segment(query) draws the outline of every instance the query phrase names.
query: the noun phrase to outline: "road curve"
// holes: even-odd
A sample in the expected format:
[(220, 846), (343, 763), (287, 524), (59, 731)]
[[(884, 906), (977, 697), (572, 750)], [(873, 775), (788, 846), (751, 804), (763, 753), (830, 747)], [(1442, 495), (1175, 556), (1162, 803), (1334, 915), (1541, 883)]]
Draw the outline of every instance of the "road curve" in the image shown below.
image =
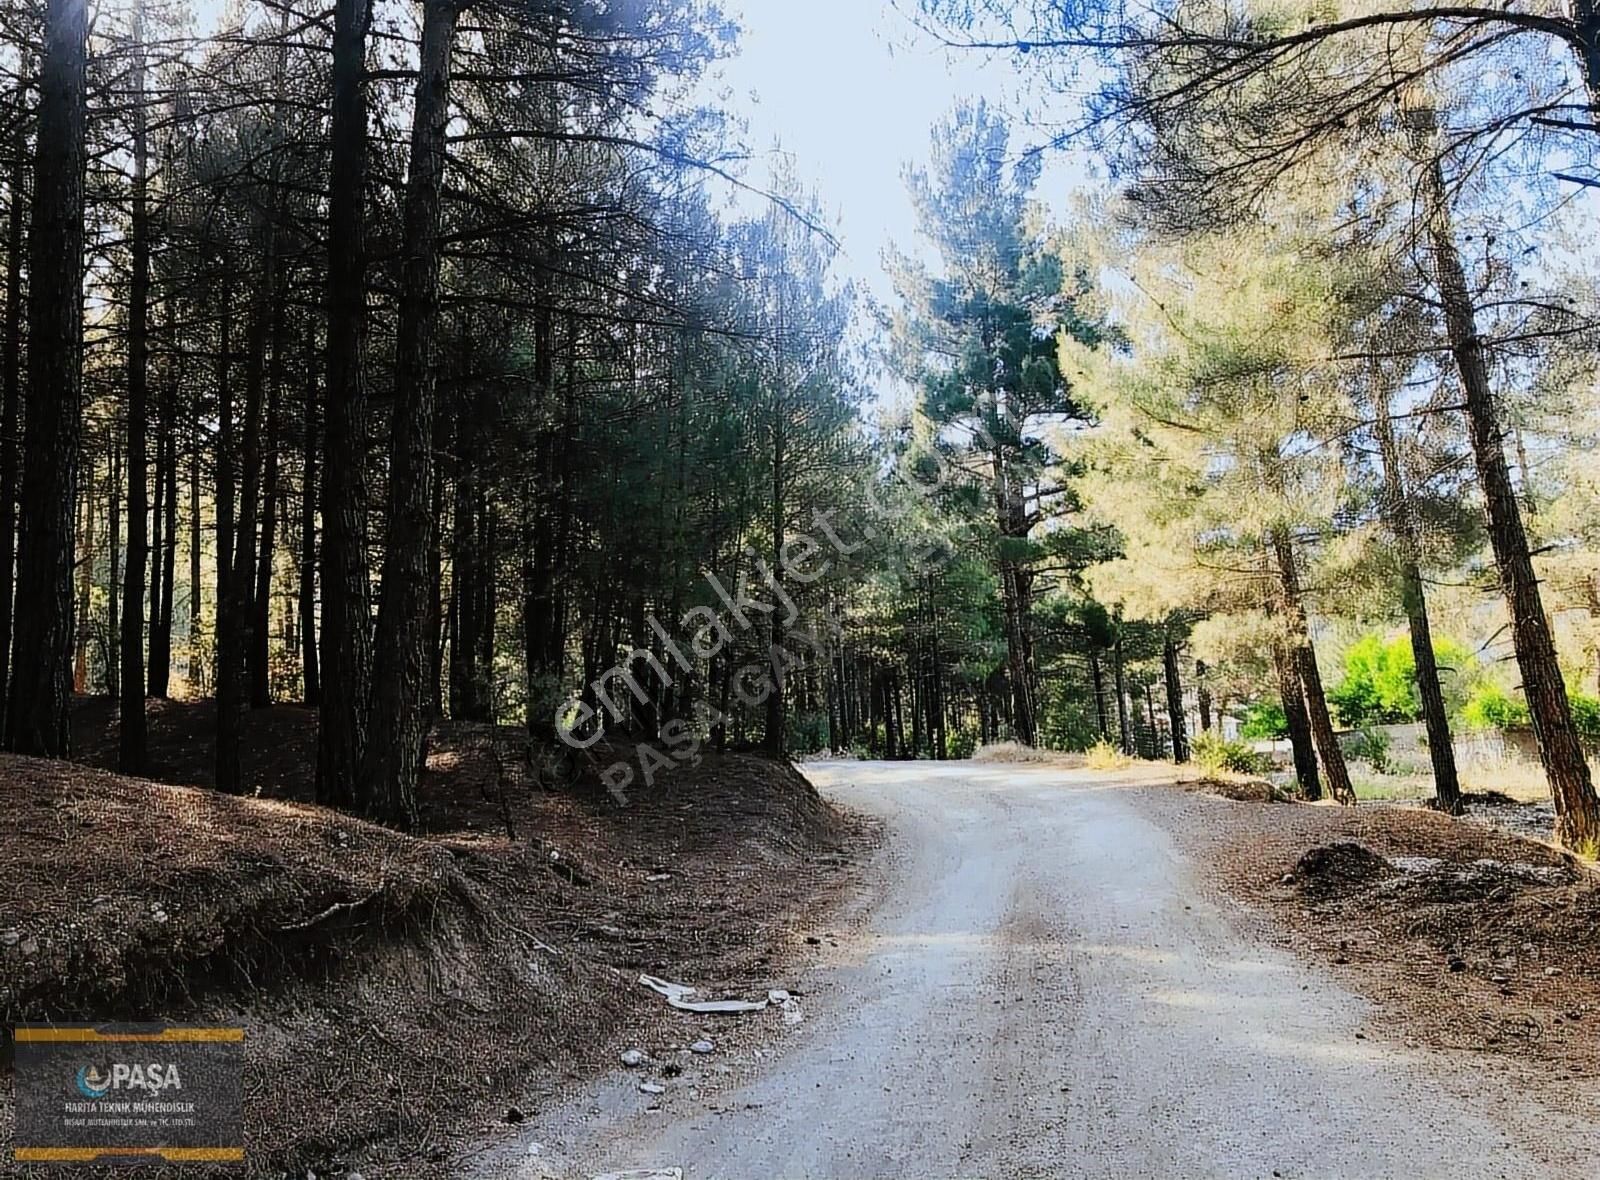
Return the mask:
[(622, 1070), (534, 1117), (518, 1135), (461, 1158), (456, 1174), (482, 1179), (590, 1177), (626, 1169), (681, 1168), (687, 1180), (767, 1180), (964, 1177), (1538, 1177), (1558, 1175), (1589, 1131), (1514, 1093), (1478, 1059), (1405, 1050), (1368, 1029), (1368, 1006), (1292, 955), (1261, 943), (1230, 908), (1206, 895), (1168, 834), (1141, 814), (1134, 789), (1088, 771), (948, 763), (827, 763), (806, 767), (826, 795), (886, 818), (891, 848), (882, 898), (805, 982), (809, 1017), (711, 1100), (674, 1085), (655, 1110)]

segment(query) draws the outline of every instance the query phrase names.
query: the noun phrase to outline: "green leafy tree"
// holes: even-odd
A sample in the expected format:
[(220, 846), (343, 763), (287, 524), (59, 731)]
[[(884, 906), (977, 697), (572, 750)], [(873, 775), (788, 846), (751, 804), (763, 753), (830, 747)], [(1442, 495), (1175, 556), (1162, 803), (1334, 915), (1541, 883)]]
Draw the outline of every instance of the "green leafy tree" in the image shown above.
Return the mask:
[[(1364, 635), (1346, 651), (1342, 680), (1329, 696), (1342, 722), (1351, 727), (1415, 722), (1422, 715), (1414, 652), (1408, 637), (1403, 635), (1386, 638), (1376, 632)], [(1472, 658), (1464, 646), (1442, 638), (1434, 643), (1435, 661), (1448, 667), (1460, 667)]]
[(1124, 556), (1090, 575), (1098, 597), (1128, 602), (1145, 618), (1180, 609), (1213, 615), (1266, 608), (1278, 624), (1272, 645), (1303, 791), (1317, 792), (1312, 746), (1335, 799), (1355, 799), (1327, 708), (1311, 634), (1304, 581), (1316, 543), (1334, 515), (1344, 478), (1337, 454), (1311, 444), (1349, 414), (1339, 388), (1318, 378), (1316, 367), (1340, 313), (1314, 241), (1287, 230), (1262, 230), (1165, 245), (1150, 239), (1114, 242), (1109, 258), (1127, 277), (1115, 309), (1129, 340), (1126, 351), (1097, 350), (1064, 340), (1062, 366), (1104, 425), (1083, 444), (1093, 471), (1081, 482), (1090, 508), (1124, 537)]

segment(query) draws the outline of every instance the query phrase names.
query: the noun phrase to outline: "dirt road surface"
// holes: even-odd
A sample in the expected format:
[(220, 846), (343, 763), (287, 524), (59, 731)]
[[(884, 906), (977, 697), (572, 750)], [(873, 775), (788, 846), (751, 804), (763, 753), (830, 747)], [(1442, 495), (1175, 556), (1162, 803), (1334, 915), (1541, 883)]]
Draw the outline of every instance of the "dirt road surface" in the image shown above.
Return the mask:
[(889, 838), (877, 888), (855, 915), (821, 917), (816, 961), (789, 977), (804, 991), (805, 1022), (785, 1028), (772, 1012), (749, 1018), (777, 1025), (761, 1057), (745, 1048), (690, 1059), (659, 1098), (639, 1092), (640, 1073), (621, 1070), (533, 1116), (517, 1133), (459, 1158), (456, 1174), (482, 1178), (589, 1177), (631, 1169), (680, 1169), (689, 1180), (796, 1180), (803, 1177), (1535, 1177), (1592, 1174), (1600, 1132), (1512, 1088), (1487, 1058), (1412, 1050), (1388, 1038), (1366, 1003), (1261, 937), (1249, 917), (1207, 892), (1168, 834), (1142, 814), (1139, 788), (1090, 771), (975, 764), (827, 763), (806, 768), (827, 796), (885, 818)]

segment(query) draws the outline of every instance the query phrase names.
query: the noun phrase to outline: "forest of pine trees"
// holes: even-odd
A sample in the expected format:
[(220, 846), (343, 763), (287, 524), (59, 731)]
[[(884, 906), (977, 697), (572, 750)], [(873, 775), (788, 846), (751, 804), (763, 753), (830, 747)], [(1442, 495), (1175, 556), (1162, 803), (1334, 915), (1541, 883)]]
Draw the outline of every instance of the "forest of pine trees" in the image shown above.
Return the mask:
[[(954, 568), (922, 560), (908, 519), (866, 391), (871, 363), (851, 341), (860, 301), (835, 270), (836, 246), (817, 201), (787, 177), (773, 193), (749, 193), (733, 173), (729, 114), (688, 102), (694, 80), (735, 42), (736, 29), (708, 3), (408, 5), (240, 3), (198, 14), (153, 0), (106, 8), (90, 29), (82, 2), (12, 8), (6, 33), (6, 373), (0, 497), (7, 516), (6, 744), (16, 752), (69, 757), (74, 699), (100, 694), (117, 700), (119, 769), (147, 771), (149, 700), (215, 698), (215, 784), (246, 792), (240, 738), (248, 711), (287, 701), (316, 708), (319, 801), (407, 826), (434, 721), (525, 725), (531, 742), (552, 744), (564, 709), (583, 708), (619, 656), (646, 669), (666, 638), (648, 624), (707, 605), (709, 575), (731, 586), (781, 555), (816, 519), (887, 522), (883, 536), (824, 582), (786, 587), (804, 608), (807, 659), (761, 694), (736, 691), (743, 668), (795, 647), (792, 620), (763, 620), (674, 684), (626, 701), (621, 728), (643, 737), (709, 703), (717, 742), (784, 751), (857, 745), (892, 756), (958, 753), (1005, 734), (1035, 741), (1055, 640), (1032, 631), (1044, 559), (1028, 535), (1059, 503), (1029, 490), (1051, 457), (1018, 416), (1067, 408), (1018, 284), (1050, 284), (1047, 242), (1018, 238), (1028, 182), (991, 228), (1015, 257), (994, 318), (980, 308), (953, 326), (1031, 358), (1027, 385), (990, 393), (997, 462), (974, 549), (952, 542)], [(931, 229), (959, 215), (936, 190), (979, 179), (951, 173), (924, 182)], [(730, 186), (754, 213), (718, 211)], [(930, 422), (971, 417), (955, 397)], [(1005, 135), (980, 113), (977, 133)]]
[[(955, 50), (1008, 51), (1025, 60), (1045, 93), (1089, 92), (1088, 102), (1057, 104), (1056, 145), (1095, 149), (1117, 174), (1090, 215), (1092, 252), (1121, 281), (1107, 292), (1120, 346), (1096, 351), (1064, 339), (1065, 375), (1103, 427), (1084, 450), (1101, 516), (1118, 523), (1126, 548), (1100, 586), (1148, 615), (1174, 611), (1205, 619), (1224, 651), (1253, 631), (1252, 660), (1269, 647), (1302, 792), (1355, 802), (1312, 622), (1402, 620), (1409, 635), (1416, 714), (1425, 721), (1437, 806), (1458, 812), (1460, 791), (1430, 610), (1430, 587), (1473, 586), (1480, 612), (1498, 588), (1498, 616), (1471, 663), (1507, 663), (1556, 805), (1558, 837), (1571, 848), (1600, 849), (1600, 804), (1591, 779), (1594, 597), (1573, 594), (1573, 573), (1594, 566), (1588, 538), (1549, 507), (1590, 501), (1582, 451), (1593, 409), (1596, 291), (1586, 247), (1600, 77), (1600, 16), (1587, 4), (1552, 12), (1382, 4), (1337, 12), (1185, 0), (1157, 11), (1047, 1), (923, 0), (924, 29)], [(1565, 460), (1540, 467), (1529, 454), (1541, 445)], [(1471, 666), (1446, 670), (1461, 684), (1482, 673)]]
[[(0, 640), (8, 750), (70, 758), (75, 699), (116, 699), (120, 770), (147, 770), (149, 700), (214, 698), (215, 784), (248, 792), (240, 741), (249, 711), (289, 702), (316, 709), (318, 801), (407, 827), (435, 723), (510, 725), (551, 751), (576, 715), (645, 741), (692, 722), (716, 745), (946, 759), (996, 741), (1186, 759), (1199, 736), (1253, 710), (1279, 714), (1302, 793), (1355, 800), (1337, 728), (1361, 723), (1324, 644), (1341, 625), (1404, 629), (1440, 807), (1458, 810), (1451, 685), (1479, 675), (1435, 658), (1447, 630), (1523, 699), (1570, 846), (1600, 842), (1581, 701), (1594, 684), (1600, 604), (1592, 469), (1576, 459), (1535, 471), (1527, 452), (1592, 436), (1596, 288), (1583, 269), (1586, 211), (1557, 167), (1586, 151), (1583, 76), (1515, 48), (1523, 35), (1591, 45), (1593, 29), (1504, 14), (1410, 15), (1288, 35), (1267, 15), (1180, 4), (1170, 29), (1064, 4), (923, 1), (923, 19), (951, 45), (1017, 51), (1048, 90), (1069, 88), (1096, 54), (1096, 97), (1055, 146), (1094, 144), (1117, 171), (1070, 215), (1040, 197), (1041, 154), (985, 102), (958, 103), (906, 178), (924, 246), (889, 257), (894, 306), (877, 307), (843, 278), (824, 204), (787, 170), (768, 193), (743, 179), (734, 113), (699, 102), (695, 82), (738, 42), (735, 24), (704, 0), (520, 3), (239, 0), (215, 10), (136, 0), (90, 11), (83, 0), (10, 5), (1, 32), (5, 268), (0, 356)], [(681, 650), (661, 623), (721, 609), (713, 590), (761, 575), (785, 603), (657, 675)], [(821, 522), (848, 538), (825, 578), (792, 577), (788, 556)], [(1517, 85), (1473, 90), (1452, 70), (1466, 56), (1517, 76)], [(630, 691), (605, 695), (613, 667)]]

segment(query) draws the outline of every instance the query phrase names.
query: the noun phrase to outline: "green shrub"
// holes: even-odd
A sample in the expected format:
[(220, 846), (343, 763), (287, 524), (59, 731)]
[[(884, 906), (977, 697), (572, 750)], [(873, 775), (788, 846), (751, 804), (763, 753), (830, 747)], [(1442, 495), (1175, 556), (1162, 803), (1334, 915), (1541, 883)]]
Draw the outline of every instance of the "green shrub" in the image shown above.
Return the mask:
[(1467, 728), (1480, 731), (1528, 727), (1531, 723), (1528, 707), (1520, 695), (1513, 697), (1508, 691), (1497, 684), (1486, 682), (1475, 689), (1462, 709), (1461, 718)]
[(1192, 745), (1192, 759), (1202, 768), (1213, 773), (1261, 774), (1270, 768), (1270, 759), (1256, 753), (1248, 742), (1242, 739), (1228, 740), (1213, 732), (1205, 732), (1196, 736)]
[[(1342, 680), (1328, 695), (1342, 722), (1352, 727), (1363, 728), (1375, 725), (1415, 722), (1421, 715), (1420, 698), (1416, 682), (1416, 665), (1410, 635), (1403, 633), (1387, 639), (1374, 631), (1361, 637), (1345, 653)], [(1442, 638), (1434, 643), (1435, 659), (1443, 668), (1464, 667), (1472, 662), (1469, 653), (1457, 643)]]
[(1574, 691), (1569, 691), (1569, 701), (1574, 722), (1581, 736), (1586, 742), (1600, 744), (1600, 698)]
[[(1467, 728), (1480, 731), (1525, 728), (1531, 727), (1531, 719), (1525, 699), (1520, 693), (1513, 693), (1493, 683), (1485, 683), (1478, 686), (1462, 708), (1461, 719)], [(1568, 696), (1572, 718), (1581, 738), (1590, 744), (1600, 744), (1600, 698), (1569, 688)]]
[(1247, 709), (1239, 731), (1241, 738), (1248, 741), (1277, 740), (1288, 737), (1288, 722), (1281, 703), (1269, 700), (1251, 704)]
[(946, 738), (946, 754), (951, 759), (969, 759), (979, 747), (979, 729), (974, 726), (957, 726), (947, 731)]

